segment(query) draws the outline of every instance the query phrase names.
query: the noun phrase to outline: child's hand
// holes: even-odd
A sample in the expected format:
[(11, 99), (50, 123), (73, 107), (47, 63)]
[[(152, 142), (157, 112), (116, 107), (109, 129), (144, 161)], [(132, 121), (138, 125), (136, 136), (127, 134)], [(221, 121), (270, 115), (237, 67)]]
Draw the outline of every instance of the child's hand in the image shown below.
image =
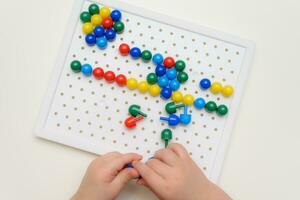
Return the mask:
[(138, 172), (132, 168), (128, 168), (122, 169), (125, 165), (134, 161), (140, 160), (142, 158), (140, 155), (132, 153), (126, 154), (122, 154), (117, 152), (113, 152), (97, 158), (92, 162), (88, 168), (81, 184), (78, 190), (71, 200), (111, 200), (117, 197), (117, 196), (122, 189), (129, 180), (134, 178), (138, 178), (139, 176)]
[(160, 199), (169, 200), (209, 200), (213, 199), (220, 200), (224, 200), (231, 199), (222, 190), (208, 180), (202, 172), (190, 157), (184, 147), (178, 144), (170, 144), (168, 148), (157, 151), (153, 159), (150, 160), (145, 164), (139, 161), (133, 161), (133, 167), (138, 171), (142, 178), (137, 183), (144, 185), (152, 190)]

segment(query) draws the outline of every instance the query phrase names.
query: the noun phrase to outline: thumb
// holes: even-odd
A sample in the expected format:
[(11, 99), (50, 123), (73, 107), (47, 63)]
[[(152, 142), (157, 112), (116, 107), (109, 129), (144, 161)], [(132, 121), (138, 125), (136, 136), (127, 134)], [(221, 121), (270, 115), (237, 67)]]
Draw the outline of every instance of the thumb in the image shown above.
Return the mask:
[(119, 191), (132, 179), (138, 178), (139, 176), (139, 174), (135, 169), (131, 168), (126, 168), (119, 172), (119, 173), (115, 178), (112, 183), (115, 188)]

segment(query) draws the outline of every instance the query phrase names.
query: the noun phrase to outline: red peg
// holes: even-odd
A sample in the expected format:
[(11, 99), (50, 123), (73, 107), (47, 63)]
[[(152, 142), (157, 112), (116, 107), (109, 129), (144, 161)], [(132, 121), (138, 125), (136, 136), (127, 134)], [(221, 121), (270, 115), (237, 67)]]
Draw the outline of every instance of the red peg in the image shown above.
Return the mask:
[(109, 29), (113, 27), (113, 20), (109, 17), (105, 18), (102, 20), (102, 25), (105, 29)]
[(104, 72), (102, 68), (98, 67), (93, 70), (93, 74), (96, 79), (100, 79), (104, 76)]
[(126, 56), (130, 53), (130, 48), (128, 44), (122, 43), (119, 47), (119, 51), (121, 55)]
[(115, 79), (115, 73), (111, 71), (107, 71), (106, 73), (105, 71), (104, 77), (106, 81), (110, 83), (114, 81)]
[(140, 121), (141, 120), (145, 118), (143, 116), (139, 116), (135, 118), (136, 117), (131, 116), (127, 118), (124, 123), (127, 128), (134, 128), (136, 126), (136, 122)]
[(127, 79), (125, 75), (121, 74), (117, 75), (115, 79), (116, 83), (120, 86), (125, 86), (127, 82)]
[(166, 57), (163, 62), (163, 63), (166, 68), (170, 68), (174, 66), (175, 62), (174, 58), (170, 57)]

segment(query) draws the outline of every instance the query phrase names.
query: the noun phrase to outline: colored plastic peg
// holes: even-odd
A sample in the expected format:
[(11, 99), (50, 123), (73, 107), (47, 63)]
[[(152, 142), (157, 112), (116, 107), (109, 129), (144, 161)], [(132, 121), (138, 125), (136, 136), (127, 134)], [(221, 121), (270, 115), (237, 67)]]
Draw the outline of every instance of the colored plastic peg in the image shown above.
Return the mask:
[(167, 87), (163, 87), (161, 91), (160, 90), (161, 97), (165, 99), (169, 99), (171, 97), (172, 93), (172, 91), (169, 86), (165, 86)]
[(184, 104), (177, 104), (177, 105), (173, 102), (169, 102), (171, 103), (167, 103), (165, 107), (166, 112), (170, 114), (172, 114), (176, 113), (176, 111), (177, 109), (185, 106)]
[(155, 72), (157, 76), (161, 76), (165, 75), (166, 71), (166, 70), (165, 66), (158, 64), (156, 67)]
[(139, 116), (136, 118), (132, 116), (131, 116), (127, 118), (124, 123), (126, 127), (130, 129), (130, 128), (134, 128), (136, 126), (136, 122), (140, 121), (145, 118), (143, 116)]
[(161, 133), (161, 139), (165, 141), (165, 147), (167, 147), (169, 142), (172, 138), (172, 131), (169, 129), (164, 129)]
[(173, 114), (169, 115), (169, 117), (160, 117), (160, 120), (167, 121), (169, 126), (175, 126), (179, 124), (180, 122), (180, 118), (176, 115)]
[(186, 125), (190, 123), (191, 121), (191, 117), (193, 117), (189, 114), (188, 113), (188, 106), (185, 106), (184, 109), (184, 113), (182, 114), (180, 114), (180, 121), (182, 124), (186, 124)]
[(118, 10), (114, 10), (110, 13), (110, 17), (111, 17), (113, 21), (119, 21), (120, 20), (122, 15), (120, 11)]
[(140, 108), (142, 108), (138, 105), (133, 104), (133, 106), (132, 104), (129, 108), (129, 112), (132, 116), (137, 117), (135, 116), (142, 115), (144, 117), (148, 117), (146, 116), (148, 115), (140, 111)]
[(132, 163), (127, 163), (129, 164), (126, 164), (124, 168), (133, 168), (133, 167)]

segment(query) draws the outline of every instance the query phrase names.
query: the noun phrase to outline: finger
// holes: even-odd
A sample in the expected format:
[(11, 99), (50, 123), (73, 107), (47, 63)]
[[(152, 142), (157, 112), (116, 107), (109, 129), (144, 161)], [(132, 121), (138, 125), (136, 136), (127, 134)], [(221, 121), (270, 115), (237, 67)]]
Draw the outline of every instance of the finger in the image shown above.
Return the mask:
[(156, 152), (154, 156), (154, 158), (155, 158), (159, 160), (160, 160), (166, 164), (170, 166), (175, 166), (177, 162), (178, 158), (178, 157), (172, 150), (165, 148), (167, 149), (161, 149)]
[[(114, 159), (121, 156), (122, 154), (118, 152), (109, 152), (109, 153), (99, 156), (92, 161), (91, 166), (96, 167), (103, 167), (103, 161), (105, 163), (110, 163), (109, 159), (110, 161), (110, 159)], [(107, 165), (108, 166), (104, 166), (105, 167), (109, 166)]]
[(169, 145), (168, 146), (167, 148), (171, 150), (177, 155), (181, 158), (185, 158), (190, 156), (189, 155), (187, 151), (184, 147), (183, 145), (177, 143), (173, 143)]
[(134, 179), (139, 177), (139, 174), (135, 169), (131, 168), (126, 168), (119, 172), (119, 173), (111, 183), (113, 187), (114, 188), (118, 191), (119, 191), (127, 184), (129, 180)]
[(170, 166), (169, 166), (161, 161), (157, 159), (152, 159), (148, 161), (147, 160), (146, 165), (147, 165), (158, 174), (163, 178), (166, 178), (170, 172), (171, 169)]
[(154, 191), (158, 191), (159, 190), (159, 186), (160, 188), (164, 182), (161, 176), (160, 176), (148, 166), (145, 164), (139, 161), (135, 161), (131, 164), (133, 164), (134, 169), (136, 169), (142, 178), (146, 183), (149, 187), (151, 189)]
[(138, 179), (136, 183), (143, 186), (148, 187), (149, 187), (145, 180), (141, 178), (142, 179)]
[(114, 158), (122, 156), (123, 155), (119, 152), (115, 151), (114, 152), (110, 152), (106, 154), (105, 154), (100, 158), (107, 159)]
[(134, 153), (129, 153), (125, 154), (112, 160), (111, 161), (109, 165), (109, 166), (111, 169), (113, 171), (117, 173), (118, 172), (122, 169), (123, 169), (125, 165), (132, 162), (137, 160), (141, 160), (142, 158), (142, 156), (138, 154)]

